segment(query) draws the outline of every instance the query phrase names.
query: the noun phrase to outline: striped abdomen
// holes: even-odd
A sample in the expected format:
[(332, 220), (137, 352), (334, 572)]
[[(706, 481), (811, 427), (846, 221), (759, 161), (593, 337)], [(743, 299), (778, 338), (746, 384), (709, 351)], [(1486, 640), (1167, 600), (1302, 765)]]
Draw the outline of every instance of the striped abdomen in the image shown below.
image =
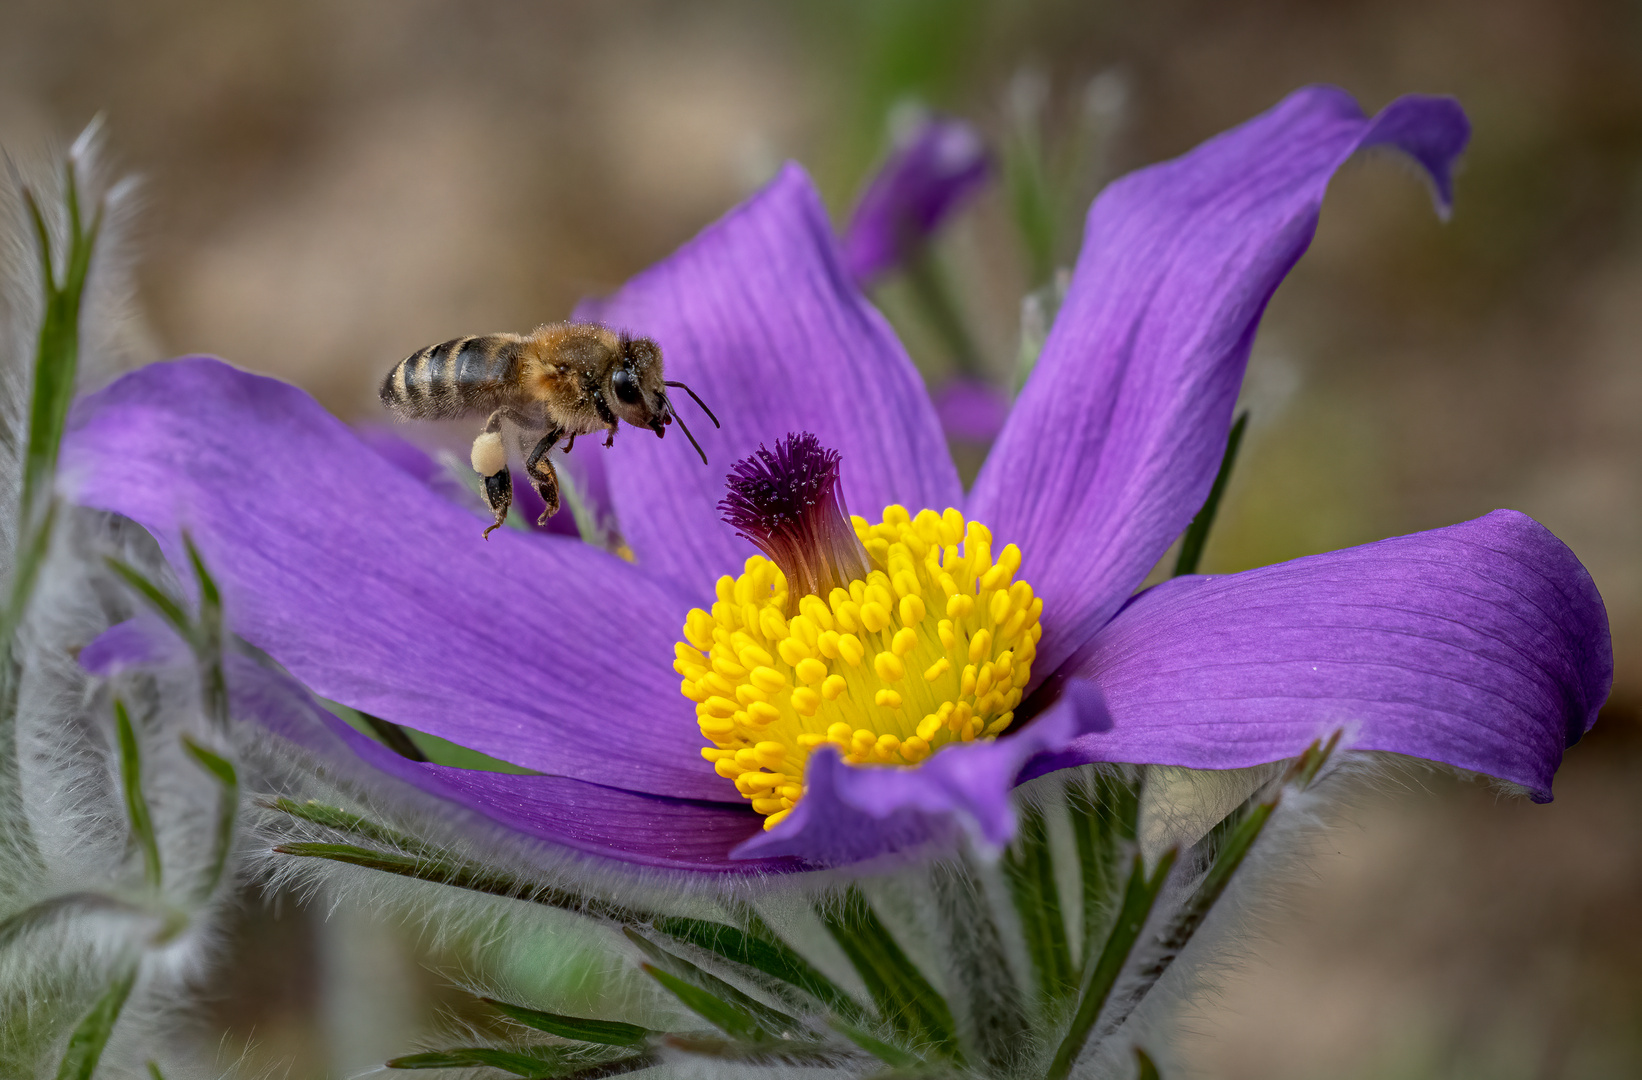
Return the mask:
[(488, 411), (516, 401), (519, 395), (519, 370), (524, 337), (505, 333), (455, 339), (425, 348), (404, 359), (387, 375), (380, 389), (381, 400), (389, 409), (408, 419), (441, 419)]

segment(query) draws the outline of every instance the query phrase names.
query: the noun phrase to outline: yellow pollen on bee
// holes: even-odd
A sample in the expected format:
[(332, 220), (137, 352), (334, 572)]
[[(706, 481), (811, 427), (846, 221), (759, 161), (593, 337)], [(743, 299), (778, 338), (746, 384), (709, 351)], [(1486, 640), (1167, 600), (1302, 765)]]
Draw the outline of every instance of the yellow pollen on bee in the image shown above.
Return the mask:
[(914, 767), (948, 744), (994, 738), (1008, 728), (1027, 685), (1039, 637), (1042, 602), (1027, 583), (1014, 579), (1022, 560), (1015, 544), (993, 554), (990, 530), (953, 510), (912, 513), (891, 505), (879, 523), (850, 518), (869, 562), (868, 574), (822, 596), (791, 597), (780, 568), (761, 554), (747, 558), (742, 574), (719, 579), (712, 608), (689, 611), (674, 656), (683, 695), (694, 702), (706, 758), (765, 819), (766, 829), (782, 821), (801, 798), (807, 757), (817, 746), (833, 745), (849, 765)]
[(506, 467), (506, 452), (501, 434), (497, 432), (485, 432), (476, 437), (471, 448), (470, 461), (476, 473), (488, 477), (497, 473)]

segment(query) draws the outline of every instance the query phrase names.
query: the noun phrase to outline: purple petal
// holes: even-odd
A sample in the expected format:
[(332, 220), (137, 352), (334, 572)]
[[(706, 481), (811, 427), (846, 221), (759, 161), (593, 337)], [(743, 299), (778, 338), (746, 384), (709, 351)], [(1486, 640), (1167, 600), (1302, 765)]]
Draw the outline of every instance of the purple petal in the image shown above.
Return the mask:
[[(523, 766), (618, 787), (676, 797), (725, 798), (725, 784), (699, 756), (700, 736), (671, 668), (674, 636), (688, 604), (634, 567), (580, 542), (503, 530), (483, 542), (475, 519), (364, 446), (352, 432), (295, 387), (236, 371), (216, 360), (192, 359), (142, 368), (76, 405), (63, 453), (63, 485), (77, 501), (124, 514), (148, 528), (177, 563), (180, 529), (188, 528), (222, 587), (231, 627), (325, 697)], [(360, 508), (394, 507), (390, 521)]]
[(991, 171), (990, 155), (978, 132), (968, 123), (954, 118), (935, 115), (927, 116), (906, 133), (874, 176), (856, 206), (843, 238), (844, 262), (855, 280), (865, 283), (898, 265), (909, 247), (926, 241), (946, 219), (985, 186)]
[(1457, 104), (1446, 98), (1405, 97), (1366, 120), (1349, 94), (1316, 86), (1296, 92), (1272, 110), (1172, 161), (1143, 170), (1109, 186), (1092, 207), (1072, 286), (1036, 368), (976, 483), (967, 509), (1003, 543), (1016, 542), (1024, 552), (1021, 574), (1045, 600), (1039, 671), (1051, 671), (1109, 619), (1202, 506), (1225, 448), (1231, 414), (1256, 326), (1269, 298), (1312, 237), (1330, 176), (1358, 149), (1387, 144), (1412, 154), (1430, 173), (1441, 205), (1448, 203), (1450, 166), (1468, 139), (1468, 123)]
[(157, 617), (145, 615), (122, 622), (106, 630), (81, 650), (77, 659), (82, 668), (91, 674), (107, 678), (135, 669), (177, 666), (191, 661), (192, 654), (187, 645)]
[(1344, 728), (1346, 747), (1416, 756), (1512, 781), (1546, 802), (1563, 750), (1591, 726), (1610, 689), (1613, 667), (1606, 610), (1586, 570), (1562, 543), (1529, 517), (1503, 509), (1471, 522), (1234, 575), (1173, 579), (1135, 598), (1068, 666), (1103, 688), (1114, 719), (1112, 731), (1079, 739), (1069, 751), (1037, 766), (1114, 761), (1220, 769), (1250, 766), (1294, 756), (1312, 740)]
[(960, 505), (961, 487), (921, 379), (882, 317), (862, 298), (840, 266), (824, 209), (803, 170), (790, 164), (767, 188), (606, 301), (583, 303), (575, 317), (655, 338), (664, 350), (668, 378), (687, 382), (715, 412), (725, 427), (715, 431), (683, 393), (673, 392), (676, 408), (699, 438), (712, 464), (704, 467), (677, 430), (663, 443), (638, 430), (623, 430), (608, 457), (611, 493), (623, 533), (641, 563), (685, 583), (693, 596), (705, 599), (718, 575), (737, 572), (754, 549), (717, 518), (725, 472), (732, 463), (792, 432), (810, 431), (843, 453), (842, 485), (850, 511), (874, 518), (887, 504), (901, 502), (912, 510)]
[(959, 376), (946, 382), (933, 395), (936, 410), (945, 433), (952, 440), (986, 445), (996, 437), (1007, 419), (1010, 406), (1009, 398), (1000, 388), (985, 380)]
[[(761, 818), (744, 805), (666, 797), (619, 789), (561, 776), (536, 776), (463, 769), (408, 760), (359, 733), (319, 705), (298, 684), (247, 659), (235, 657), (229, 667), (235, 716), (253, 716), (276, 733), (336, 761), (343, 751), (380, 773), (483, 816), (512, 832), (574, 852), (640, 866), (695, 871), (739, 873), (799, 869), (792, 860), (764, 860), (752, 865), (730, 858), (732, 848), (760, 830)], [(382, 787), (384, 776), (355, 773), (366, 785)]]
[(842, 865), (949, 839), (963, 830), (983, 844), (1001, 848), (1013, 836), (1016, 822), (1009, 795), (1025, 771), (1036, 775), (1050, 770), (1030, 768), (1036, 760), (1071, 745), (1080, 736), (1108, 730), (1112, 723), (1100, 693), (1090, 684), (1074, 679), (1056, 704), (1017, 733), (1001, 739), (945, 747), (916, 767), (857, 767), (844, 764), (834, 748), (825, 745), (811, 755), (805, 778), (805, 794), (785, 821), (743, 843), (733, 854), (741, 858), (791, 856), (816, 865)]
[[(632, 792), (563, 777), (521, 775), (454, 768), (410, 761), (359, 733), (323, 707), (295, 680), (242, 655), (227, 656), (231, 714), (239, 721), (253, 720), (275, 735), (318, 755), (367, 788), (390, 793), (401, 783), (475, 813), (513, 832), (575, 853), (650, 868), (739, 874), (800, 869), (794, 860), (731, 860), (730, 850), (760, 829), (762, 819), (745, 805), (670, 798)], [(190, 662), (187, 647), (158, 620), (136, 619), (109, 629), (82, 652), (81, 664), (94, 674), (109, 675), (134, 667), (161, 667)]]
[(403, 472), (451, 497), (461, 490), (448, 471), (425, 450), (388, 427), (376, 424), (359, 424), (353, 429), (358, 439)]

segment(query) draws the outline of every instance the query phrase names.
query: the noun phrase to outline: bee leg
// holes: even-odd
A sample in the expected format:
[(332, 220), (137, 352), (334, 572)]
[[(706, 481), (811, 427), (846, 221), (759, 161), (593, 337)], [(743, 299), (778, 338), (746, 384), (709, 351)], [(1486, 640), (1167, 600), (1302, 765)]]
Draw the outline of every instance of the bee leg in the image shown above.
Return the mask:
[(569, 437), (563, 449), (566, 454), (571, 453), (576, 438), (576, 434), (569, 435)]
[(607, 425), (608, 433), (604, 445), (607, 449), (612, 446), (615, 433), (619, 425), (619, 421), (606, 402), (601, 390), (594, 388), (591, 394), (591, 400), (595, 410), (601, 421)]
[(492, 475), (484, 477), (484, 493), (487, 504), (494, 514), (494, 522), (485, 529), (483, 535), (485, 539), (496, 529), (503, 525), (511, 506), (512, 494), (511, 474), (505, 465), (501, 470)]
[(497, 410), (488, 420), (484, 430), (475, 438), (471, 451), (471, 464), (484, 480), (484, 494), (487, 505), (494, 514), (494, 523), (484, 531), (485, 538), (504, 522), (512, 501), (511, 475), (508, 469), (506, 452), (501, 435), (501, 423), (505, 410)]
[(538, 442), (526, 461), (525, 470), (544, 503), (544, 510), (537, 523), (543, 525), (557, 512), (560, 506), (557, 475), (553, 465), (547, 456), (562, 434), (561, 430), (556, 429), (546, 433)]

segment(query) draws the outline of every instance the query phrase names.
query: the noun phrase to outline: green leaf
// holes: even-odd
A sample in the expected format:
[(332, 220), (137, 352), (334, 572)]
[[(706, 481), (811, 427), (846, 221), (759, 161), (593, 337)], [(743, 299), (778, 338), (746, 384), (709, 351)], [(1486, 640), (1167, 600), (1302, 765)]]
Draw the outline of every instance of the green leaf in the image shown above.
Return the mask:
[(661, 985), (672, 993), (687, 1007), (727, 1034), (739, 1039), (756, 1040), (766, 1036), (766, 1032), (751, 1014), (714, 995), (652, 964), (644, 963), (640, 967)]
[(238, 814), (239, 791), (237, 772), (232, 762), (208, 749), (186, 734), (182, 738), (184, 748), (191, 758), (213, 777), (222, 788), (219, 798), (219, 809), (212, 865), (201, 886), (199, 895), (203, 898), (214, 892), (225, 871), (234, 840), (234, 825)]
[(666, 917), (655, 920), (653, 927), (660, 932), (777, 979), (808, 994), (844, 1017), (860, 1020), (863, 1011), (849, 995), (757, 921), (754, 925), (762, 934), (749, 933), (722, 923), (678, 917)]
[(104, 560), (109, 569), (123, 580), (186, 641), (192, 643), (194, 639), (194, 627), (186, 610), (160, 587), (134, 566), (116, 558), (108, 557)]
[(58, 500), (52, 499), (48, 503), (39, 521), (30, 528), (21, 529), (11, 586), (0, 629), (9, 650), (17, 629), (21, 624), (49, 549), (59, 507)]
[(222, 605), (220, 590), (207, 569), (200, 553), (190, 534), (185, 530), (182, 536), (189, 561), (199, 587), (203, 622), (213, 617), (220, 625), (220, 616)]
[(1160, 858), (1152, 874), (1148, 876), (1140, 854), (1134, 856), (1122, 906), (1097, 960), (1085, 977), (1077, 1008), (1070, 1026), (1045, 1074), (1045, 1080), (1065, 1080), (1083, 1049), (1104, 1005), (1121, 973), (1176, 859), (1178, 853), (1172, 848)]
[(1332, 756), (1343, 736), (1343, 730), (1336, 730), (1325, 744), (1315, 740), (1294, 762), (1285, 777), (1285, 783), (1291, 784), (1301, 791), (1308, 788), (1315, 780), (1322, 767)]
[(209, 572), (190, 534), (185, 529), (183, 539), (199, 590), (199, 612), (195, 631), (191, 637), (199, 664), (205, 713), (224, 731), (229, 723), (229, 700), (223, 661), (224, 621), (220, 590)]
[(150, 887), (157, 888), (162, 884), (161, 860), (151, 815), (143, 790), (140, 754), (130, 716), (123, 701), (116, 696), (113, 702), (116, 724), (121, 777), (132, 838), (142, 852), (146, 879)]
[[(59, 511), (53, 489), (60, 444), (77, 372), (80, 304), (103, 208), (99, 200), (91, 230), (82, 230), (73, 157), (64, 165), (70, 233), (64, 279), (58, 283), (47, 222), (32, 192), (24, 187), (21, 194), (37, 240), (43, 300), (29, 404), (29, 425), (22, 453), (22, 485), (16, 517), (17, 550), (13, 554), (10, 586), (0, 613), (0, 778), (16, 768), (15, 719), (21, 673), (16, 634), (26, 615), (50, 546)], [(4, 843), (18, 852), (33, 856), (33, 837), (24, 826), (14, 823)], [(17, 797), (12, 784), (0, 786), (0, 802), (11, 805)], [(19, 821), (10, 806), (0, 806), (7, 816)]]
[(877, 1038), (871, 1034), (847, 1022), (834, 1017), (829, 1020), (829, 1026), (869, 1054), (888, 1065), (897, 1068), (911, 1068), (927, 1064), (915, 1054)]
[(44, 216), (31, 190), (25, 187), (22, 191), (22, 197), (35, 233), (42, 274), (42, 292), (48, 296), (57, 290), (57, 281), (54, 269), (50, 235)]
[(150, 1060), (147, 1063), (147, 1069), (150, 1075), (151, 1080), (166, 1080), (157, 1062)]
[(659, 1055), (647, 1052), (605, 1062), (588, 1065), (557, 1074), (537, 1074), (540, 1080), (548, 1080), (549, 1076), (555, 1077), (559, 1080), (597, 1080), (652, 1067), (660, 1063)]
[(185, 532), (183, 538), (199, 591), (199, 610), (197, 618), (191, 617), (184, 606), (138, 568), (113, 557), (105, 559), (105, 564), (188, 643), (199, 665), (203, 711), (221, 729), (225, 729), (229, 720), (229, 701), (223, 657), (224, 627), (220, 590), (207, 569), (190, 535)]
[[(631, 928), (624, 928), (625, 936), (649, 958), (651, 967), (702, 992), (745, 1015), (763, 1036), (785, 1036), (807, 1033), (807, 1029), (794, 1018), (751, 997), (732, 985), (703, 970), (688, 960), (664, 949)], [(729, 1034), (743, 1038), (751, 1037), (746, 1031), (724, 1028), (713, 1018), (702, 1013), (707, 1018)], [(695, 1005), (686, 999), (685, 1004), (696, 1010)], [(671, 983), (663, 982), (672, 990)]]
[(414, 855), (376, 850), (347, 844), (294, 842), (277, 845), (272, 849), (275, 853), (298, 857), (324, 859), (515, 900), (541, 904), (626, 925), (636, 925), (652, 921), (654, 916), (563, 889), (540, 887), (497, 870), (460, 859), (446, 853)]
[(744, 1064), (785, 1065), (804, 1067), (836, 1067), (844, 1064), (849, 1056), (835, 1049), (813, 1042), (762, 1039), (750, 1042), (695, 1035), (670, 1035), (666, 1041), (670, 1047), (689, 1054)]
[(817, 909), (822, 921), (860, 975), (882, 1018), (913, 1044), (931, 1044), (944, 1056), (959, 1062), (963, 1056), (956, 1037), (956, 1028), (948, 1005), (906, 955), (856, 886), (849, 886), (838, 899), (824, 903)]
[(419, 847), (419, 842), (408, 835), (388, 828), (350, 811), (311, 800), (299, 803), (286, 797), (278, 797), (266, 805), (296, 818), (339, 831), (346, 832), (377, 843), (414, 848)]
[(1287, 783), (1267, 798), (1246, 809), (1234, 811), (1238, 823), (1218, 843), (1213, 862), (1193, 893), (1159, 937), (1157, 945), (1167, 959), (1161, 963), (1164, 970), (1190, 939), (1226, 888), (1274, 813), (1287, 786), (1303, 789), (1314, 779), (1317, 771), (1332, 752), (1339, 738), (1337, 732), (1325, 747), (1314, 741), (1292, 766), (1286, 778)]
[(119, 974), (71, 1034), (57, 1073), (57, 1080), (89, 1080), (94, 1075), (109, 1038), (136, 980), (137, 968), (133, 963)]
[(535, 1029), (567, 1039), (613, 1046), (637, 1046), (645, 1044), (654, 1034), (647, 1028), (621, 1022), (571, 1017), (532, 1009), (486, 997), (480, 999), (508, 1017)]
[(1037, 978), (1039, 997), (1047, 1003), (1074, 992), (1077, 984), (1050, 844), (1047, 822), (1041, 809), (1023, 806), (1015, 840), (1005, 854), (1002, 863)]
[(467, 864), (438, 858), (413, 856), (395, 852), (383, 852), (346, 844), (302, 842), (275, 845), (272, 851), (296, 857), (320, 858), (432, 882), (515, 899), (527, 898), (531, 890), (528, 884), (498, 871), (490, 871)]
[(1148, 948), (1146, 961), (1119, 1007), (1115, 1009), (1109, 1027), (1114, 1029), (1124, 1022), (1185, 948), (1222, 894), (1277, 808), (1284, 791), (1290, 785), (1300, 790), (1309, 785), (1332, 753), (1341, 735), (1338, 731), (1325, 746), (1316, 740), (1293, 762), (1280, 787), (1267, 798), (1234, 810), (1223, 826), (1234, 820), (1236, 825), (1213, 830), (1202, 846), (1212, 845), (1213, 861), (1197, 886)]
[(59, 286), (53, 274), (44, 219), (30, 191), (24, 193), (40, 242), (46, 304), (37, 343), (29, 417), (30, 425), (24, 462), (20, 520), (32, 526), (52, 486), (68, 408), (72, 400), (77, 373), (80, 309), (92, 254), (103, 216), (103, 204), (99, 201), (90, 229), (83, 229), (74, 166), (71, 160), (64, 166), (65, 198), (69, 219), (68, 248), (63, 280)]
[(385, 1062), (386, 1067), (394, 1069), (424, 1069), (478, 1067), (491, 1067), (528, 1077), (561, 1076), (566, 1063), (562, 1054), (548, 1050), (540, 1056), (486, 1047), (470, 1047), (426, 1052), (402, 1056)]
[(1237, 417), (1230, 430), (1227, 445), (1218, 471), (1205, 502), (1193, 519), (1184, 536), (1173, 574), (1177, 576), (1196, 573), (1206, 541), (1235, 462), (1250, 413), (1246, 411)]
[(60, 445), (77, 374), (80, 308), (92, 252), (104, 209), (100, 200), (90, 230), (83, 229), (73, 158), (64, 163), (66, 206), (70, 225), (63, 281), (59, 284), (52, 259), (50, 234), (43, 212), (30, 189), (21, 191), (38, 243), (44, 305), (37, 339), (29, 409), (29, 425), (22, 463), (22, 487), (18, 510), (18, 543), (9, 595), (0, 616), (0, 721), (7, 722), (5, 753), (9, 760), (15, 749), (10, 744), (9, 722), (15, 711), (18, 673), (14, 637), (26, 612), (53, 533), (57, 505), (52, 493)]
[(1086, 969), (1122, 901), (1124, 881), (1121, 871), (1136, 840), (1139, 811), (1139, 783), (1127, 776), (1102, 769), (1090, 769), (1067, 785), (1068, 807), (1079, 857), (1083, 912), (1082, 953), (1078, 967), (1080, 972)]
[(183, 738), (185, 749), (194, 760), (225, 788), (237, 790), (237, 771), (232, 762), (208, 749), (185, 734)]
[(1027, 1014), (1032, 995), (1023, 992), (984, 883), (967, 855), (938, 863), (929, 868), (928, 885), (938, 917), (939, 932), (947, 941), (964, 943), (949, 951), (944, 963), (953, 987), (951, 1005), (969, 1021), (960, 1028), (967, 1056), (986, 1075), (1015, 1075), (1026, 1047), (1035, 1042), (1033, 1018)]
[(657, 1057), (649, 1052), (610, 1060), (588, 1061), (585, 1056), (577, 1057), (552, 1047), (539, 1047), (526, 1052), (484, 1047), (471, 1047), (426, 1052), (398, 1057), (385, 1063), (389, 1069), (440, 1069), (486, 1067), (496, 1068), (535, 1080), (595, 1080), (647, 1068), (658, 1063)]
[(1160, 1072), (1150, 1056), (1141, 1047), (1134, 1047), (1134, 1053), (1137, 1064), (1137, 1080), (1161, 1080)]

